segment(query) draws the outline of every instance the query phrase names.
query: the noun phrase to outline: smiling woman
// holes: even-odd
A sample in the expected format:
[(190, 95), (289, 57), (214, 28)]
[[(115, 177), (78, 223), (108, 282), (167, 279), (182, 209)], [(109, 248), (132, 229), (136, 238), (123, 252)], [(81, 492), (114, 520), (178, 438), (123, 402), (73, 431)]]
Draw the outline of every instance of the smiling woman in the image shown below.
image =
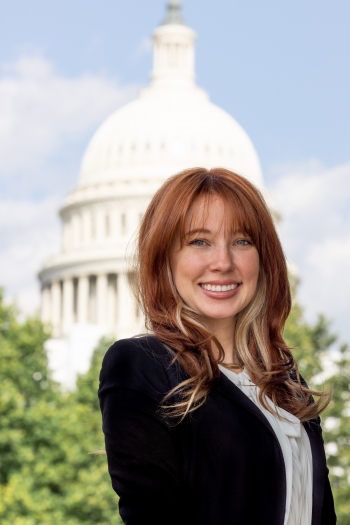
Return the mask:
[(185, 224), (185, 240), (182, 246), (178, 236), (171, 252), (170, 263), (175, 286), (184, 303), (194, 311), (201, 314), (219, 341), (225, 340), (227, 344), (223, 345), (225, 353), (225, 360), (235, 361), (233, 345), (234, 321), (235, 315), (244, 309), (252, 300), (256, 291), (259, 273), (259, 255), (255, 246), (247, 233), (240, 231), (232, 231), (233, 222), (232, 217), (229, 224), (224, 219), (233, 215), (226, 212), (224, 200), (213, 195), (211, 198), (199, 197), (194, 201), (187, 214)]
[(107, 352), (101, 372), (100, 398), (108, 461), (113, 487), (120, 497), (120, 513), (126, 524), (176, 524), (227, 525), (233, 522), (239, 525), (333, 525), (336, 521), (326, 465), (318, 416), (329, 400), (329, 394), (311, 391), (299, 375), (293, 355), (283, 339), (283, 330), (291, 303), (285, 258), (269, 211), (259, 191), (247, 180), (227, 170), (195, 168), (169, 178), (156, 194), (142, 220), (138, 246), (137, 290), (150, 335), (118, 341)]

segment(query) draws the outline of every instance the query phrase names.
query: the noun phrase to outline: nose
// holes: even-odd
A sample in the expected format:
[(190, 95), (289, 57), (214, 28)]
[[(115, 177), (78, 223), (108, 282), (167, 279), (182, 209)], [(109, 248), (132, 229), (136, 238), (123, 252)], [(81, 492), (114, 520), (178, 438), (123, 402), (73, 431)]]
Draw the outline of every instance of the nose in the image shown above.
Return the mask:
[(210, 263), (210, 270), (214, 272), (214, 271), (223, 273), (228, 272), (232, 270), (234, 266), (233, 255), (228, 245), (219, 245), (212, 251), (212, 255)]

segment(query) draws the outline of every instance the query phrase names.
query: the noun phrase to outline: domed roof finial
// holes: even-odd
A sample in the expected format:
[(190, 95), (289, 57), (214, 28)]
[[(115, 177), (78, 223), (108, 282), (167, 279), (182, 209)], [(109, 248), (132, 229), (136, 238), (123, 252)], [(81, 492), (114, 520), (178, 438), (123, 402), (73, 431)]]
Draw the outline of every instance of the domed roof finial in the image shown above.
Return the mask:
[(162, 24), (162, 25), (173, 24), (178, 24), (185, 25), (185, 23), (181, 15), (181, 4), (180, 0), (169, 0), (168, 3), (167, 7), (168, 11), (165, 19)]

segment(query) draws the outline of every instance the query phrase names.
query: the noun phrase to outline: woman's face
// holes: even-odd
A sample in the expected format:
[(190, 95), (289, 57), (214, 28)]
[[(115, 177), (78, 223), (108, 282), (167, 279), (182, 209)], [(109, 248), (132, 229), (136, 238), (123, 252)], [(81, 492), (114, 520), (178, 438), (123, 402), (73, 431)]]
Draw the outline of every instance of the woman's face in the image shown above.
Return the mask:
[(182, 299), (189, 307), (206, 317), (210, 326), (215, 327), (215, 331), (220, 328), (219, 324), (231, 325), (235, 315), (247, 306), (253, 298), (256, 291), (259, 272), (259, 253), (248, 236), (242, 232), (227, 233), (224, 220), (225, 206), (220, 197), (213, 197), (208, 200), (200, 196), (192, 205), (186, 218), (185, 230), (186, 234), (184, 245), (181, 247), (179, 238), (174, 244), (171, 251), (170, 261), (173, 278), (178, 292)]

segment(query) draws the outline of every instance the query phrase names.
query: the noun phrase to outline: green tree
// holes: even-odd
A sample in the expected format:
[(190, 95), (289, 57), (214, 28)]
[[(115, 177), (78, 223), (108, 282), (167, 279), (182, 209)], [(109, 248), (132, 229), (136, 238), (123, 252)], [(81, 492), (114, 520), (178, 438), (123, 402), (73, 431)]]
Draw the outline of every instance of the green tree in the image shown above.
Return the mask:
[(45, 333), (42, 325), (37, 319), (29, 319), (22, 323), (17, 320), (17, 311), (12, 307), (4, 305), (1, 293), (0, 298), (0, 414), (1, 422), (0, 445), (0, 492), (0, 522), (4, 525), (37, 525), (41, 524), (70, 525), (117, 525), (121, 523), (117, 508), (117, 498), (111, 488), (105, 457), (89, 455), (91, 451), (104, 445), (96, 393), (101, 358), (107, 347), (104, 341), (95, 352), (89, 372), (78, 379), (77, 391), (68, 394), (61, 392), (48, 374), (46, 356), (43, 345), (49, 334)]
[(0, 392), (0, 413), (1, 423), (0, 446), (0, 484), (6, 483), (11, 475), (20, 468), (22, 459), (19, 453), (18, 446), (23, 440), (26, 430), (26, 413), (41, 402), (54, 402), (56, 385), (51, 381), (47, 371), (47, 360), (43, 345), (48, 336), (45, 332), (41, 323), (35, 319), (28, 319), (22, 324), (18, 322), (17, 317), (18, 313), (14, 306), (6, 306), (3, 302), (3, 293), (0, 289)]
[(349, 424), (350, 408), (350, 354), (349, 349), (345, 344), (339, 347), (340, 358), (330, 378), (325, 361), (325, 356), (329, 353), (331, 346), (337, 344), (337, 339), (330, 329), (330, 324), (321, 314), (315, 324), (311, 325), (305, 322), (301, 307), (295, 302), (285, 328), (285, 337), (288, 344), (294, 348), (293, 352), (298, 364), (300, 373), (307, 381), (310, 386), (316, 389), (320, 389), (320, 378), (323, 374), (329, 378), (324, 380), (323, 387), (327, 390), (332, 390), (332, 399), (329, 405), (321, 417), (328, 465), (330, 469), (330, 478), (334, 496), (339, 525), (350, 525), (350, 428)]
[(325, 384), (333, 389), (332, 401), (324, 414), (324, 437), (328, 454), (328, 464), (330, 469), (331, 481), (336, 503), (336, 507), (340, 525), (350, 525), (350, 427), (349, 423), (350, 409), (350, 353), (348, 345), (342, 345), (339, 350), (340, 352), (340, 359), (337, 365), (337, 371)]

